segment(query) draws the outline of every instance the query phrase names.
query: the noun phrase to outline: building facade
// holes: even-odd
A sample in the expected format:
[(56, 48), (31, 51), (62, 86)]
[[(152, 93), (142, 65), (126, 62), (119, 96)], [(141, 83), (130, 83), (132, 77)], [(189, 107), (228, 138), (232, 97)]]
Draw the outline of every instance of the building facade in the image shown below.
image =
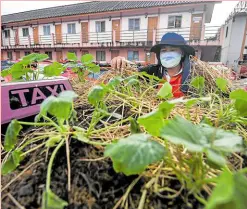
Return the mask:
[(195, 49), (198, 57), (202, 57), (204, 48), (220, 46), (220, 34), (219, 27), (206, 27), (204, 23), (210, 23), (214, 7), (216, 2), (194, 1), (171, 1), (167, 2), (163, 1), (134, 1), (129, 2), (115, 1), (107, 1), (105, 2), (88, 2), (50, 8), (35, 10), (2, 16), (2, 28), (1, 59), (17, 60), (26, 55), (33, 52), (44, 53), (48, 54), (51, 60), (61, 61), (66, 58), (67, 52), (74, 52), (79, 56), (89, 53), (95, 57), (96, 61), (103, 62), (109, 62), (114, 56), (124, 56), (129, 60), (150, 63), (155, 63), (156, 59), (154, 54), (149, 52), (151, 46), (159, 42), (162, 36), (168, 32), (176, 32), (182, 35)]
[(238, 61), (247, 60), (247, 36), (246, 38), (247, 32), (247, 2), (239, 2), (236, 6), (233, 11), (229, 16), (222, 27), (223, 29), (222, 43), (221, 58), (221, 62), (237, 71), (238, 71)]

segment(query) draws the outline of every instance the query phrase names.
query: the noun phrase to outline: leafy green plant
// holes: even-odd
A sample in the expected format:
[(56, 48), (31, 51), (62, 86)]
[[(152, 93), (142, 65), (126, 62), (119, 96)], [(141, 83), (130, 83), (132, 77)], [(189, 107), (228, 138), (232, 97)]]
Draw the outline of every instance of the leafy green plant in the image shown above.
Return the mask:
[(81, 57), (80, 62), (81, 60), (81, 64), (78, 64), (78, 60), (77, 56), (73, 53), (68, 52), (67, 55), (69, 62), (64, 66), (72, 68), (72, 71), (76, 73), (77, 73), (78, 77), (80, 81), (85, 81), (85, 76), (87, 76), (87, 73), (96, 73), (100, 72), (100, 67), (94, 63), (93, 62), (94, 59), (92, 55), (90, 54), (86, 54), (82, 56)]
[(204, 77), (200, 76), (196, 76), (198, 77), (195, 77), (191, 80), (190, 85), (199, 91), (200, 96), (201, 95), (204, 87), (205, 87), (205, 81)]
[(22, 60), (16, 63), (8, 69), (2, 71), (1, 75), (4, 77), (11, 75), (14, 81), (17, 80), (24, 80), (29, 81), (34, 80), (38, 80), (40, 79), (40, 75), (43, 75), (42, 79), (44, 79), (48, 77), (59, 76), (64, 71), (64, 67), (59, 63), (55, 62), (45, 67), (43, 72), (40, 68), (39, 63), (40, 62), (41, 62), (48, 59), (48, 55), (44, 54), (33, 53), (21, 58), (23, 59)]

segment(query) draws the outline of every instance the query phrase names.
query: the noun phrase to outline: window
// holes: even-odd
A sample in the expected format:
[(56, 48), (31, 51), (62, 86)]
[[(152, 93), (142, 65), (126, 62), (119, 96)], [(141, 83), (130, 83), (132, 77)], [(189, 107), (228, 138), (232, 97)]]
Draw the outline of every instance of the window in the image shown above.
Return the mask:
[(7, 57), (10, 61), (11, 60), (13, 59), (12, 54), (12, 52), (7, 52)]
[(4, 30), (4, 36), (5, 38), (9, 38), (10, 36), (10, 30)]
[(228, 27), (227, 25), (225, 38), (227, 38), (228, 34)]
[(96, 32), (105, 32), (105, 21), (97, 21), (96, 24)]
[(29, 35), (29, 29), (27, 28), (22, 28), (23, 36), (24, 37), (30, 36)]
[(71, 24), (66, 25), (68, 26), (68, 34), (75, 34), (76, 32), (75, 23)]
[(43, 26), (43, 31), (44, 35), (50, 35), (50, 25), (45, 25), (47, 26)]
[(106, 61), (105, 55), (105, 51), (96, 51), (96, 61)]
[(26, 56), (32, 53), (29, 51), (25, 51), (24, 54)]
[(137, 51), (128, 51), (128, 60), (131, 61), (138, 61), (139, 59), (139, 52)]
[(45, 54), (47, 54), (49, 56), (49, 60), (52, 60), (52, 52), (50, 51), (46, 51)]
[(134, 18), (136, 19), (129, 19), (129, 30), (132, 31), (140, 30), (140, 19), (138, 18)]
[(168, 28), (181, 28), (182, 16), (168, 16)]

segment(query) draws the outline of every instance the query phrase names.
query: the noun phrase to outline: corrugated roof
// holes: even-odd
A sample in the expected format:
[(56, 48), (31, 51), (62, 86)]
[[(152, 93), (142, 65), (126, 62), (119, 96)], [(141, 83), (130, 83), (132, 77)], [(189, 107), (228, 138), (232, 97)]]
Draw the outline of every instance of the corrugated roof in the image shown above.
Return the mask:
[(83, 14), (97, 13), (102, 12), (115, 11), (128, 9), (147, 8), (152, 7), (172, 5), (185, 4), (203, 2), (201, 1), (197, 1), (192, 1), (109, 1), (87, 2), (69, 5), (60, 6), (48, 8), (34, 10), (23, 12), (6, 15), (2, 15), (2, 25), (7, 23), (25, 21), (29, 20), (47, 18), (67, 16)]

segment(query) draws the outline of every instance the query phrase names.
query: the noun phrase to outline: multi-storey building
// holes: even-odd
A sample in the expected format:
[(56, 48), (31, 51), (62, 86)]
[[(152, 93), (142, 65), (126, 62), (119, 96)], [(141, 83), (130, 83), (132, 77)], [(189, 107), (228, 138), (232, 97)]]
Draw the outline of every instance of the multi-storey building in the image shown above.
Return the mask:
[(222, 41), (221, 58), (221, 62), (237, 71), (238, 73), (238, 61), (243, 61), (241, 60), (247, 61), (247, 6), (247, 2), (242, 1), (237, 4), (225, 22), (226, 23), (222, 26), (223, 32)]
[(2, 49), (1, 58), (15, 60), (23, 56), (33, 52), (45, 53), (49, 55), (50, 59), (59, 61), (66, 58), (66, 52), (75, 52), (78, 56), (88, 53), (93, 54), (97, 61), (108, 62), (114, 57), (120, 55), (132, 60), (155, 63), (155, 55), (149, 53), (151, 46), (159, 42), (162, 36), (168, 32), (176, 32), (184, 36), (188, 43), (195, 47), (197, 56), (207, 58), (208, 55), (212, 56), (213, 52), (209, 54), (204, 52), (209, 47), (215, 47), (220, 46), (220, 34), (219, 27), (205, 26), (205, 23), (210, 23), (215, 3), (211, 1), (117, 1), (103, 1), (101, 2), (88, 2), (56, 7), (35, 10), (7, 15), (2, 15)]

